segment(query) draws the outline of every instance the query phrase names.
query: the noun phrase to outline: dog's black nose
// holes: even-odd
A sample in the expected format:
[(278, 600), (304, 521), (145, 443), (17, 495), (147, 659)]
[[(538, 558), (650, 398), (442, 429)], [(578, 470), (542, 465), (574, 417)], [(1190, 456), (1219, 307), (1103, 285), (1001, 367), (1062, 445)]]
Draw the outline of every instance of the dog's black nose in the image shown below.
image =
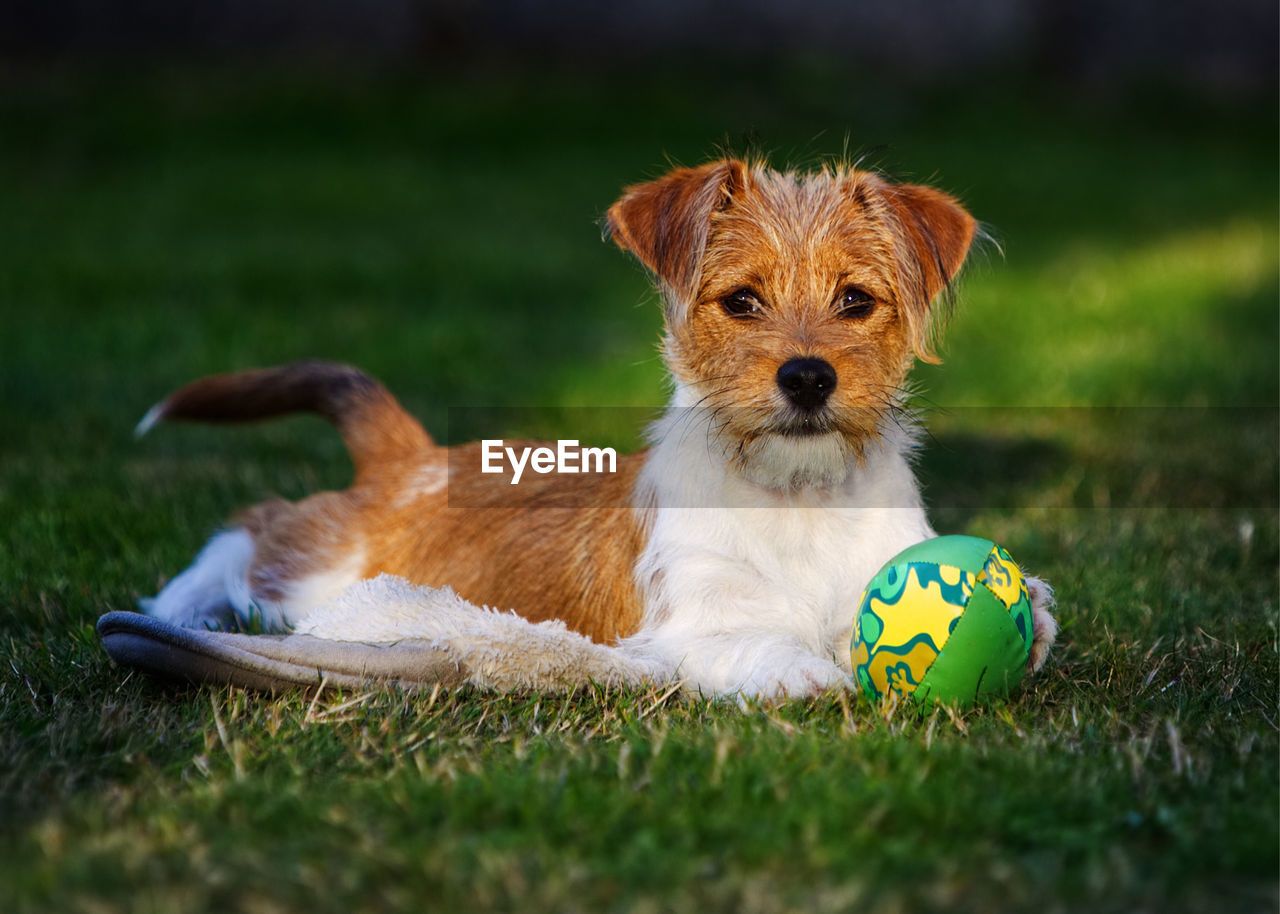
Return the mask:
[(776, 381), (793, 405), (805, 409), (815, 409), (823, 405), (836, 386), (837, 376), (835, 369), (825, 360), (812, 357), (795, 357), (786, 362), (777, 370)]

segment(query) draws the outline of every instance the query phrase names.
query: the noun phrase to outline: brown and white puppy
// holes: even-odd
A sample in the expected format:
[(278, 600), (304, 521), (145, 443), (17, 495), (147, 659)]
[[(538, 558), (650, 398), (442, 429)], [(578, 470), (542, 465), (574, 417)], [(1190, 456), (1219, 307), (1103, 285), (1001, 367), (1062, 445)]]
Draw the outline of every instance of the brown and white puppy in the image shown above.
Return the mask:
[[(531, 621), (555, 619), (599, 643), (624, 645), (655, 671), (712, 694), (805, 695), (848, 682), (851, 623), (859, 594), (883, 562), (905, 547), (933, 536), (910, 465), (912, 431), (901, 415), (904, 382), (915, 357), (931, 361), (935, 303), (964, 263), (977, 223), (951, 196), (923, 186), (891, 183), (872, 173), (841, 166), (797, 174), (725, 159), (629, 188), (608, 213), (608, 232), (654, 274), (665, 305), (664, 357), (675, 384), (671, 406), (651, 430), (651, 448), (619, 460), (615, 474), (529, 477), (516, 487), (507, 476), (482, 473), (481, 445), (441, 448), (380, 384), (350, 367), (314, 362), (208, 378), (181, 388), (147, 414), (141, 432), (160, 419), (247, 420), (307, 409), (333, 420), (352, 454), (356, 476), (350, 488), (292, 502), (272, 501), (243, 511), (145, 609), (178, 624), (201, 626), (259, 614), (269, 628), (292, 626), (355, 582), (386, 573), (426, 585), (451, 587), (471, 603), (512, 610)], [(1049, 587), (1029, 578), (1034, 610), (1033, 671), (1042, 665), (1056, 634)], [(569, 485), (574, 507), (554, 506)]]

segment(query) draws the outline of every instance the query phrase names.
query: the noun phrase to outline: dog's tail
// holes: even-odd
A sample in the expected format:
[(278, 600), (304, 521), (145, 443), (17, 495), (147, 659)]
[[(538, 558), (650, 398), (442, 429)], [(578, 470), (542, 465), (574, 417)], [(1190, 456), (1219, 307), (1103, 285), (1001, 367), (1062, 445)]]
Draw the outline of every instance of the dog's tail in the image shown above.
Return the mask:
[(190, 420), (212, 422), (242, 422), (268, 418), (296, 412), (314, 412), (334, 423), (350, 453), (358, 482), (363, 471), (373, 466), (412, 457), (435, 445), (429, 435), (380, 383), (352, 366), (316, 360), (297, 362), (283, 366), (206, 377), (183, 386), (151, 408), (135, 428), (135, 435), (141, 436), (161, 420)]

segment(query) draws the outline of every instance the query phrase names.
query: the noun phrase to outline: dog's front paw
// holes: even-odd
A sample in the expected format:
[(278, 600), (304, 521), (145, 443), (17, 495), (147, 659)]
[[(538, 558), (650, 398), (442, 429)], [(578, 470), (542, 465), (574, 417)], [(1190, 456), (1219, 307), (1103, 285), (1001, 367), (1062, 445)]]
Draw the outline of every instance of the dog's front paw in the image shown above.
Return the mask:
[(1042, 668), (1056, 639), (1059, 625), (1051, 612), (1056, 603), (1051, 585), (1037, 578), (1026, 575), (1025, 580), (1033, 609), (1033, 641), (1027, 666), (1028, 672), (1035, 673)]
[(807, 653), (798, 653), (779, 659), (778, 665), (758, 671), (740, 687), (741, 694), (746, 697), (775, 698), (803, 698), (812, 697), (834, 688), (851, 686), (852, 681), (849, 674), (832, 661)]

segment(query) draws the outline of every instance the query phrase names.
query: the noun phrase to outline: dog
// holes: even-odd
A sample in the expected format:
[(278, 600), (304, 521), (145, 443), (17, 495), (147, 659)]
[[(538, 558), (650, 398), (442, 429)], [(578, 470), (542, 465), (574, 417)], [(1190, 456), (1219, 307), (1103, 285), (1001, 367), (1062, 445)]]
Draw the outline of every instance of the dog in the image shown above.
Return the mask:
[[(201, 379), (177, 390), (146, 414), (140, 432), (163, 420), (244, 421), (299, 411), (317, 412), (337, 426), (355, 466), (349, 489), (260, 504), (239, 514), (143, 609), (177, 625), (217, 627), (257, 617), (267, 629), (288, 629), (356, 583), (383, 574), (454, 591), (473, 604), (511, 610), (533, 623), (553, 619), (599, 644), (622, 644), (707, 695), (806, 697), (851, 683), (849, 645), (858, 596), (882, 564), (906, 547), (934, 536), (910, 463), (917, 436), (904, 407), (907, 375), (916, 358), (935, 363), (934, 334), (949, 287), (965, 261), (979, 226), (955, 198), (928, 186), (891, 182), (876, 173), (834, 163), (811, 172), (775, 171), (763, 163), (725, 158), (629, 187), (606, 214), (605, 234), (644, 265), (660, 289), (666, 322), (661, 351), (674, 387), (669, 407), (651, 429), (648, 449), (619, 459), (614, 473), (539, 475), (520, 482), (486, 471), (482, 444), (441, 448), (380, 383), (349, 366), (314, 361)], [(1044, 581), (1028, 576), (1035, 632), (1028, 669), (1040, 670), (1056, 637), (1052, 591)], [(573, 507), (556, 500), (572, 484)]]

